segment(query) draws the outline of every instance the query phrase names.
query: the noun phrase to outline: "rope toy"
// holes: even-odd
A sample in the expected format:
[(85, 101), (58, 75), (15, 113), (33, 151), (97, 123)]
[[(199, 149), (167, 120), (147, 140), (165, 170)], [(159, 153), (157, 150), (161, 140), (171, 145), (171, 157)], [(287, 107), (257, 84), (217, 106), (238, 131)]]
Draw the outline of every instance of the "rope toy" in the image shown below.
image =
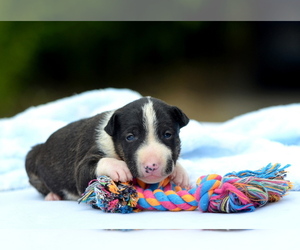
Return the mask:
[(78, 201), (89, 204), (95, 208), (99, 208), (105, 212), (116, 213), (126, 213), (137, 212), (143, 210), (178, 211), (190, 211), (198, 209), (203, 212), (221, 213), (250, 212), (271, 202), (279, 201), (286, 192), (292, 188), (291, 182), (283, 179), (286, 175), (286, 169), (291, 165), (287, 165), (283, 167), (279, 164), (269, 164), (265, 167), (256, 171), (245, 171), (228, 173), (223, 177), (216, 174), (212, 174), (200, 177), (197, 181), (196, 187), (189, 190), (185, 190), (178, 186), (173, 185), (168, 178), (157, 184), (146, 184), (137, 179), (132, 183), (116, 183), (106, 176), (101, 176), (96, 179), (91, 181), (82, 196)]

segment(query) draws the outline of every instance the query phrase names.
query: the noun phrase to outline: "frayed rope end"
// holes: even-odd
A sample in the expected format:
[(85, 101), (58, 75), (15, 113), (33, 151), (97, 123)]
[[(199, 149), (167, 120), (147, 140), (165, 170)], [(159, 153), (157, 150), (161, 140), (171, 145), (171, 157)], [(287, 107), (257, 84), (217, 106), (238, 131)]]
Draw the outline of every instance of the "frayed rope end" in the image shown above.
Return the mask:
[(106, 176), (99, 176), (98, 178), (90, 182), (88, 186), (82, 196), (78, 201), (80, 203), (82, 202), (90, 205), (94, 208), (98, 208), (105, 212), (112, 213), (130, 213), (135, 211), (137, 205), (138, 197), (136, 189), (129, 183), (123, 183), (119, 182), (115, 183), (112, 179)]

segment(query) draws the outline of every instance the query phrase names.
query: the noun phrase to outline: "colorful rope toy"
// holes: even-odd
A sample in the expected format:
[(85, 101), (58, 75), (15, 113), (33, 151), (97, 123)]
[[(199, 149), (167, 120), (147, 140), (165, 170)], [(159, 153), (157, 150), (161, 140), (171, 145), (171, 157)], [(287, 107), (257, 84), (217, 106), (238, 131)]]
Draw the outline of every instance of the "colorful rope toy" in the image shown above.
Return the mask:
[(84, 193), (78, 202), (83, 202), (89, 204), (106, 212), (119, 213), (129, 213), (144, 210), (179, 211), (184, 210), (190, 211), (198, 209), (203, 212), (210, 212), (214, 213), (221, 212), (225, 213), (244, 212), (254, 211), (257, 207), (261, 207), (270, 202), (278, 201), (286, 192), (292, 188), (291, 182), (283, 179), (286, 175), (286, 169), (291, 165), (287, 165), (281, 168), (280, 164), (269, 164), (265, 167), (256, 171), (245, 171), (228, 173), (224, 177), (214, 174), (200, 177), (197, 182), (196, 187), (189, 190), (185, 190), (173, 184), (167, 179), (157, 184), (146, 184), (138, 180), (133, 183), (116, 183), (106, 176), (101, 176), (90, 182)]

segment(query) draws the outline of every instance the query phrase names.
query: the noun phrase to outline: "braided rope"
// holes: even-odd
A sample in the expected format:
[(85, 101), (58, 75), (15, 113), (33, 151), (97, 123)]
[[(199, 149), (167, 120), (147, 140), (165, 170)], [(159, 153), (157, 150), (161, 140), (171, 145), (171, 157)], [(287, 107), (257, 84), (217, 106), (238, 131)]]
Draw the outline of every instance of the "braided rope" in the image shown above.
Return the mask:
[(254, 211), (258, 207), (263, 206), (269, 202), (274, 202), (279, 200), (288, 190), (292, 188), (292, 184), (284, 178), (286, 174), (285, 170), (289, 165), (280, 168), (280, 164), (269, 165), (257, 171), (245, 171), (229, 173), (223, 177), (217, 174), (213, 174), (200, 177), (197, 181), (196, 187), (189, 190), (184, 190), (177, 186), (172, 185), (168, 178), (161, 183), (148, 185), (137, 180), (134, 186), (137, 194), (133, 193), (132, 185), (128, 192), (123, 183), (121, 187), (120, 192), (115, 189), (116, 184), (107, 182), (104, 186), (113, 187), (113, 192), (116, 196), (112, 197), (110, 192), (103, 189), (103, 176), (102, 179), (102, 186), (95, 182), (88, 187), (85, 193), (79, 202), (83, 201), (101, 209), (107, 212), (118, 212), (125, 213), (142, 210), (177, 211), (190, 211), (198, 209), (203, 212), (222, 212), (226, 213)]

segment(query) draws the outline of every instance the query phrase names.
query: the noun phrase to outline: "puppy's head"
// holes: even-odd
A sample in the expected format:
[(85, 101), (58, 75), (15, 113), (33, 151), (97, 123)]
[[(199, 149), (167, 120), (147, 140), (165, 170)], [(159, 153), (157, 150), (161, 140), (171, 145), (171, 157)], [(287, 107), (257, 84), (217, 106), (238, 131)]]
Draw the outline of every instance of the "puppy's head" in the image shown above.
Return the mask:
[(189, 120), (187, 116), (178, 108), (167, 104), (160, 100), (149, 97), (145, 97), (131, 103), (115, 111), (104, 129), (112, 138), (115, 146), (115, 149), (120, 158), (125, 161), (134, 177), (140, 179), (146, 183), (156, 183), (161, 181), (173, 172), (177, 160), (180, 152), (180, 145), (179, 132), (182, 127), (188, 124)]

